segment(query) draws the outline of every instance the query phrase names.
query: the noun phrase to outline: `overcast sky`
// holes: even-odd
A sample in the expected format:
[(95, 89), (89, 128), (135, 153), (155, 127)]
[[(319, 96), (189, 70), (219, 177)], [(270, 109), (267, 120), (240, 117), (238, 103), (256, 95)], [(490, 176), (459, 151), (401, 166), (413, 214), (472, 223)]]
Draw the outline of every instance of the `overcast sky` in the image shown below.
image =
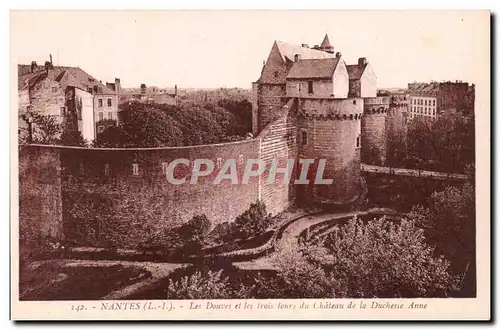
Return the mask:
[(449, 80), (478, 81), (477, 63), (488, 60), (489, 50), (485, 48), (485, 37), (489, 30), (489, 16), (483, 12), (337, 11), (223, 11), (97, 11), (61, 12), (40, 11), (36, 12), (12, 12), (11, 17), (11, 30), (12, 62), (28, 64), (35, 60), (42, 65), (52, 53), (54, 65), (79, 66), (99, 80), (110, 81), (119, 76), (124, 87), (137, 87), (142, 83), (164, 87), (176, 85), (180, 87), (239, 87), (248, 88), (259, 76), (263, 60), (267, 59), (274, 39), (296, 44), (306, 43), (310, 45), (320, 44), (326, 32), (335, 50), (341, 52), (347, 64), (355, 64), (359, 57), (366, 57), (372, 64), (378, 79), (378, 87), (404, 87), (412, 81)]

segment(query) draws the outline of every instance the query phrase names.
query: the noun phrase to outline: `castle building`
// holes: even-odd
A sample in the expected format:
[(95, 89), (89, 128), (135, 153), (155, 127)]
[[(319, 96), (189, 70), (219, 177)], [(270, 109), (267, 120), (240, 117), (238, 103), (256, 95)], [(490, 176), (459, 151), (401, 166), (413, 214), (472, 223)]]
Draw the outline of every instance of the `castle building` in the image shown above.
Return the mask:
[[(288, 154), (299, 159), (326, 159), (326, 165), (323, 171), (325, 177), (333, 179), (333, 185), (296, 185), (296, 196), (300, 196), (300, 200), (330, 204), (345, 204), (353, 201), (360, 196), (362, 188), (360, 169), (364, 149), (376, 152), (375, 158), (384, 159), (383, 134), (385, 127), (385, 118), (389, 105), (389, 99), (377, 98), (376, 76), (367, 58), (360, 58), (356, 65), (346, 65), (341, 53), (335, 53), (327, 35), (321, 44), (310, 49), (305, 43), (300, 46), (279, 41), (275, 41), (262, 69), (260, 78), (252, 84), (253, 96), (252, 101), (253, 133), (256, 137), (264, 130), (275, 129), (276, 123), (286, 117), (287, 145), (291, 150)], [(271, 143), (276, 146), (277, 141)]]
[(80, 68), (76, 67), (54, 66), (51, 60), (46, 62), (44, 66), (38, 66), (34, 60), (31, 65), (18, 65), (19, 124), (20, 128), (27, 128), (27, 115), (32, 112), (55, 117), (58, 123), (62, 124), (65, 130), (78, 130), (86, 140), (91, 141), (96, 137), (98, 122), (107, 119), (117, 120), (118, 101), (116, 92), (106, 86)]

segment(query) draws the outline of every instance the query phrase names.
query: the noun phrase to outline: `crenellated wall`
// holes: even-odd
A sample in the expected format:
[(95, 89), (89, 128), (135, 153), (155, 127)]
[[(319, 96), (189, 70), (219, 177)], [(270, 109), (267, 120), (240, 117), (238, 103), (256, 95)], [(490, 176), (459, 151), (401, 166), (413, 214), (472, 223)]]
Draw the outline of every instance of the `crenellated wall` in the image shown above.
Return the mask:
[[(323, 204), (348, 204), (357, 198), (361, 193), (360, 174), (360, 163), (361, 115), (363, 108), (363, 99), (346, 99), (317, 103), (317, 107), (308, 107), (306, 102), (298, 117), (299, 142), (298, 140), (299, 159), (314, 159), (315, 162), (309, 174), (310, 184), (306, 185), (296, 185), (298, 197), (302, 203)], [(316, 176), (319, 159), (326, 159), (323, 177), (325, 179), (333, 179), (333, 184), (318, 185), (313, 183)]]

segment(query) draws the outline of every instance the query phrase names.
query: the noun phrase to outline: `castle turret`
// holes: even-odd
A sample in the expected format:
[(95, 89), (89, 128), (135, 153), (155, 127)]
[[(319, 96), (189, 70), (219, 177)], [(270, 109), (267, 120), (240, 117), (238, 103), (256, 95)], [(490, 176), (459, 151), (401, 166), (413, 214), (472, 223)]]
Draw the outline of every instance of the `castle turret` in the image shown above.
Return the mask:
[[(309, 167), (308, 176), (309, 183), (296, 185), (298, 201), (308, 204), (349, 204), (358, 198), (361, 192), (360, 156), (361, 138), (361, 120), (363, 109), (363, 98), (348, 98), (349, 78), (344, 60), (340, 56), (332, 58), (304, 60), (294, 63), (287, 76), (287, 98), (296, 98), (298, 137), (298, 160), (315, 160)], [(298, 177), (303, 170), (299, 166)], [(319, 179), (327, 180), (321, 183)]]
[(325, 36), (319, 48), (321, 50), (330, 53), (334, 54), (334, 48), (330, 43), (328, 36), (328, 34), (325, 34)]
[(364, 99), (364, 107), (363, 116), (361, 121), (362, 139), (361, 144), (362, 146), (361, 159), (363, 163), (377, 165), (384, 165), (386, 160), (386, 144), (387, 140), (386, 127), (386, 119), (390, 104), (390, 96), (377, 96), (379, 97), (368, 98)]

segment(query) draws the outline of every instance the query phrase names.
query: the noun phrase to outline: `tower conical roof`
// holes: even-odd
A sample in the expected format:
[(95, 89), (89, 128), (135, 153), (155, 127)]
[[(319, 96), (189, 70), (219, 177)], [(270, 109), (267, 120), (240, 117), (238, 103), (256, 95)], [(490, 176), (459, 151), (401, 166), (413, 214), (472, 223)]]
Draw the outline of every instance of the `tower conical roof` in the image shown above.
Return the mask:
[(327, 49), (332, 47), (329, 40), (328, 35), (329, 34), (325, 34), (325, 36), (322, 42), (320, 47), (323, 49)]

